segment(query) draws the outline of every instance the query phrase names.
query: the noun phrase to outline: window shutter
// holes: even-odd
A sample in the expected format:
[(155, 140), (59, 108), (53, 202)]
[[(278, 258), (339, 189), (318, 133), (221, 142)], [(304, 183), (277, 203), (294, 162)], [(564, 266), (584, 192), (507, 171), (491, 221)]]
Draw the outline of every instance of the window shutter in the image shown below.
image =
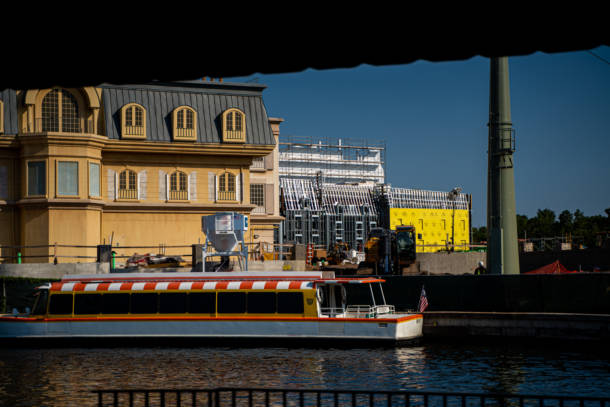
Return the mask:
[(215, 191), (214, 201), (217, 202), (218, 200), (218, 176), (214, 175)]
[(147, 196), (147, 175), (146, 170), (144, 170), (139, 173), (138, 174), (138, 199), (141, 200), (146, 200)]
[(166, 198), (164, 199), (169, 200), (170, 198), (170, 193), (169, 195), (170, 186), (170, 182), (169, 177), (170, 177), (169, 173), (165, 175), (166, 179)]
[(236, 195), (236, 199), (239, 203), (240, 201), (241, 193), (240, 195), (241, 189), (240, 176), (239, 174), (235, 176), (235, 180), (236, 186), (235, 184)]
[(189, 176), (189, 200), (197, 200), (197, 174), (196, 172), (192, 172)]
[(274, 214), (274, 184), (266, 184), (265, 187), (264, 198), (265, 208), (265, 212), (268, 214)]
[(215, 200), (215, 176), (213, 172), (208, 172), (208, 196), (207, 200), (210, 202), (214, 202)]
[(109, 200), (114, 200), (116, 196), (115, 191), (116, 178), (115, 180), (116, 173), (113, 170), (109, 169), (108, 168), (107, 175), (107, 195)]
[(191, 183), (190, 185), (191, 177), (189, 173), (187, 176), (187, 199), (190, 200), (191, 200)]
[(273, 168), (273, 153), (270, 153), (270, 154), (264, 157), (264, 161), (265, 169), (268, 170), (272, 170)]
[(115, 180), (115, 199), (118, 199), (118, 191), (119, 183), (118, 176), (119, 176), (118, 172), (115, 172), (114, 176)]
[(141, 199), (140, 190), (141, 192), (140, 183), (140, 173), (137, 173), (137, 199), (139, 200)]

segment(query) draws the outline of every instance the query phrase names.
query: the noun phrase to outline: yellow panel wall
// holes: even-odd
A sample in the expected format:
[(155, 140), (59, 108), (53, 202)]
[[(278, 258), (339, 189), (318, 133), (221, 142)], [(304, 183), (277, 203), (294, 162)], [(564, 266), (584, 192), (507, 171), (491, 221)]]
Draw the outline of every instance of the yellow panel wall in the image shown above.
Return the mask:
[[(434, 252), (445, 249), (447, 242), (451, 243), (452, 231), (452, 223), (455, 218), (454, 240), (456, 245), (466, 245), (470, 244), (469, 235), (470, 237), (469, 215), (468, 210), (455, 210), (455, 216), (453, 210), (449, 209), (405, 208), (390, 208), (390, 225), (392, 230), (395, 230), (397, 225), (410, 225), (415, 226), (417, 241), (417, 252)], [(456, 247), (456, 250), (467, 250), (469, 247)]]

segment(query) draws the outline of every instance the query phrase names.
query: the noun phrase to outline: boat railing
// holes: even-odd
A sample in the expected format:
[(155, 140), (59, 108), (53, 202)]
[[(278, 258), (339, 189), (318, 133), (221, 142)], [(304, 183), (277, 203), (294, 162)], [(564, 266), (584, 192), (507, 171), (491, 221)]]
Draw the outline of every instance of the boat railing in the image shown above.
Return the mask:
[(369, 305), (349, 305), (346, 310), (346, 317), (351, 318), (373, 318), (379, 315), (391, 314), (395, 314), (395, 307), (392, 305), (377, 305), (373, 306)]
[(330, 307), (321, 307), (320, 310), (321, 316), (323, 317), (340, 318), (345, 317), (346, 310), (344, 308)]

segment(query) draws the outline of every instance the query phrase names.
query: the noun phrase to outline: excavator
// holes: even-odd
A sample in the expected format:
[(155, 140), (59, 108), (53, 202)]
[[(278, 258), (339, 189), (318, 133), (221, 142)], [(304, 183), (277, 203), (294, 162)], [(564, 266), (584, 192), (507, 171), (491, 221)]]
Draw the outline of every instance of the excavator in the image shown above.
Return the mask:
[(396, 226), (396, 230), (377, 228), (371, 230), (369, 238), (365, 245), (365, 260), (359, 264), (357, 274), (394, 274), (401, 275), (404, 269), (409, 267), (416, 262), (415, 234), (415, 230), (414, 226), (409, 226), (402, 225)]
[(365, 260), (359, 264), (357, 274), (394, 274), (401, 275), (404, 269), (416, 263), (416, 240), (415, 227), (411, 225), (397, 225), (393, 231), (390, 224), (390, 208), (388, 196), (385, 186), (381, 185), (374, 188), (371, 194), (371, 199), (376, 209), (378, 215), (379, 227), (371, 230), (365, 245)]

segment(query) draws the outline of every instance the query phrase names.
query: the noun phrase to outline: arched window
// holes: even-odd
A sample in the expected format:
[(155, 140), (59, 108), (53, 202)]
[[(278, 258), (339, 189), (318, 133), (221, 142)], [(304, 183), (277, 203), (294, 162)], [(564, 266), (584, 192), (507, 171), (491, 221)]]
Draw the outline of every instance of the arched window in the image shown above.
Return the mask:
[(121, 109), (122, 123), (122, 138), (146, 138), (146, 112), (143, 107), (134, 103), (126, 105)]
[(176, 171), (170, 175), (169, 182), (169, 189), (170, 195), (169, 200), (188, 200), (188, 178), (185, 173), (180, 171)]
[(191, 108), (187, 106), (183, 106), (174, 110), (173, 115), (173, 130), (174, 140), (188, 140), (186, 141), (196, 140), (196, 112)]
[(228, 110), (223, 113), (222, 122), (223, 120), (223, 142), (236, 142), (241, 143), (245, 142), (245, 114), (239, 110), (234, 108)]
[(232, 201), (236, 200), (236, 188), (235, 175), (229, 172), (226, 172), (219, 176), (218, 181), (218, 200), (228, 201)]
[(53, 89), (45, 95), (42, 101), (41, 109), (42, 117), (42, 124), (41, 122), (42, 131), (57, 132), (66, 132), (77, 133), (81, 132), (81, 121), (78, 107), (78, 103), (75, 97), (68, 91), (60, 89)]
[(128, 170), (123, 170), (119, 175), (118, 198), (121, 199), (138, 199), (137, 180), (137, 175), (134, 171)]

